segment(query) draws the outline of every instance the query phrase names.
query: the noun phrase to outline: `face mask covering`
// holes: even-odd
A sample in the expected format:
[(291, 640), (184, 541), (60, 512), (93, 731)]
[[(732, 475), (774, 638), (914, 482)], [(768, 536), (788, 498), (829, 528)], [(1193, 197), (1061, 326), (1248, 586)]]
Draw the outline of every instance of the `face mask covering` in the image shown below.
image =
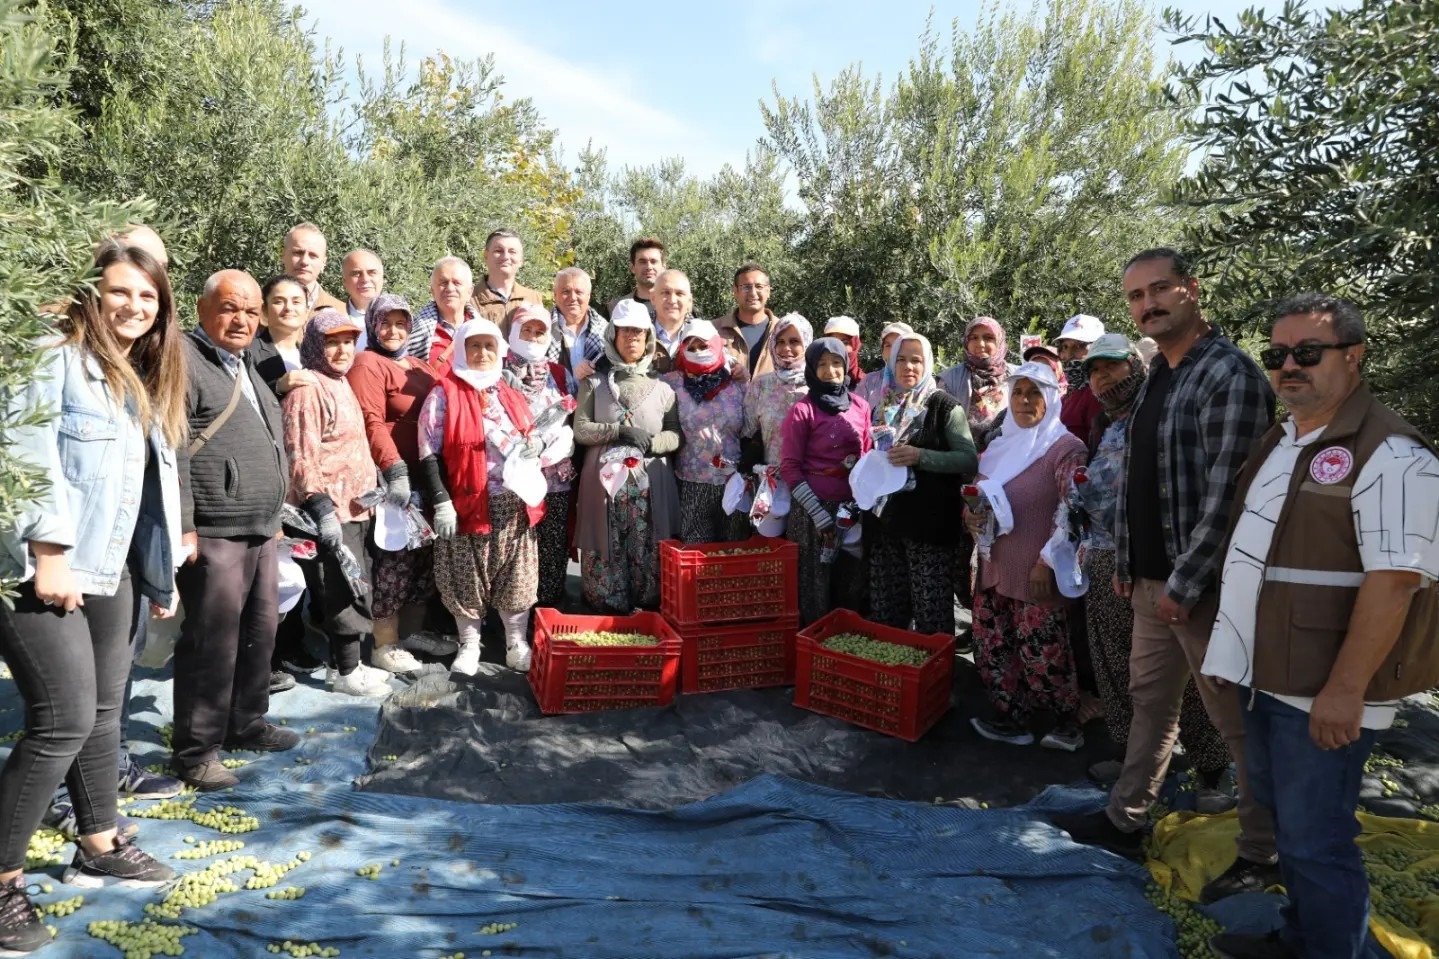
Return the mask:
[(549, 346), (548, 342), (532, 341), (517, 338), (510, 345), (510, 352), (520, 359), (526, 362), (536, 362), (547, 357)]

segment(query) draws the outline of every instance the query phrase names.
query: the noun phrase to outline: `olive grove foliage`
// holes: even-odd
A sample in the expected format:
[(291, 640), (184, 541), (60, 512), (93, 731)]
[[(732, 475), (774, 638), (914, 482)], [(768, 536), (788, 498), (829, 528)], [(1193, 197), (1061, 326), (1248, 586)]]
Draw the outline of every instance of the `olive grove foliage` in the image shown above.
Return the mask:
[(43, 420), (41, 411), (10, 409), (10, 398), (34, 376), (40, 357), (34, 342), (53, 330), (54, 313), (70, 292), (86, 281), (93, 245), (102, 237), (148, 212), (145, 207), (89, 202), (57, 178), (54, 171), (80, 134), (72, 111), (65, 103), (71, 73), (45, 26), (36, 20), (33, 5), (23, 0), (0, 0), (0, 526), (12, 525), (19, 510), (39, 493), (44, 478), (13, 457), (7, 437), (13, 428)]
[(1248, 321), (1261, 328), (1277, 300), (1311, 288), (1346, 295), (1361, 303), (1369, 320), (1371, 344), (1365, 368), (1383, 395), (1431, 435), (1439, 431), (1439, 203), (1439, 0), (1364, 0), (1346, 9), (1319, 11), (1289, 0), (1280, 11), (1247, 10), (1231, 25), (1209, 17), (1201, 23), (1170, 10), (1165, 18), (1178, 43), (1201, 54), (1175, 75), (1170, 89), (1177, 104), (1203, 103), (1184, 127), (1189, 141), (1204, 152), (1204, 164), (1179, 183), (1174, 199), (1206, 214), (1192, 223), (1189, 239), (1217, 293), (1227, 301), (1249, 306)]
[(1177, 118), (1165, 99), (1164, 66), (1154, 61), (1152, 19), (1138, 0), (1048, 0), (1025, 14), (989, 9), (971, 34), (954, 25), (946, 38), (929, 28), (908, 68), (891, 85), (851, 67), (807, 101), (780, 96), (762, 107), (770, 146), (792, 167), (806, 215), (797, 251), (810, 309), (817, 314), (852, 313), (872, 332), (890, 320), (905, 320), (931, 332), (937, 346), (955, 347), (964, 322), (978, 314), (992, 314), (1016, 332), (1036, 322), (1053, 335), (1068, 316), (1081, 311), (1115, 320), (1124, 314), (1119, 281), (1122, 264), (1135, 250), (1179, 238), (1183, 222), (1163, 201), (1164, 192), (1181, 173), (1186, 153), (1176, 141)]
[(295, 223), (313, 220), (327, 235), (330, 257), (323, 284), (338, 294), (342, 254), (354, 247), (373, 248), (387, 264), (387, 286), (421, 303), (428, 298), (428, 267), (443, 254), (461, 255), (482, 271), (483, 238), (493, 229), (509, 226), (526, 238), (528, 265), (520, 278), (542, 285), (568, 255), (570, 178), (549, 156), (553, 136), (526, 99), (506, 103), (492, 60), (456, 61), (442, 54), (411, 65), (387, 49), (377, 72), (359, 64), (357, 90), (347, 88), (342, 54), (319, 46), (301, 22), (301, 12), (271, 0), (177, 3), (155, 0), (55, 0), (49, 15), (75, 55), (78, 82), (74, 96), (84, 118), (84, 143), (61, 165), (66, 180), (93, 196), (120, 198), (145, 196), (155, 203), (154, 223), (170, 245), (173, 279), (182, 305), (194, 299), (211, 271), (229, 267), (245, 269), (261, 279), (278, 271), (282, 234)]

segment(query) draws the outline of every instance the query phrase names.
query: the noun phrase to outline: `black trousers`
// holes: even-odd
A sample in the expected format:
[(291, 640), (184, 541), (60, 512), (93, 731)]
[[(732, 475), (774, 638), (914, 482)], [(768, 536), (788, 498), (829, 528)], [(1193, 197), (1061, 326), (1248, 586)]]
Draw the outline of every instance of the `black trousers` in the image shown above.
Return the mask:
[(115, 826), (118, 786), (117, 765), (120, 737), (120, 716), (131, 665), (131, 644), (140, 605), (137, 588), (127, 569), (114, 596), (84, 595), (85, 604), (68, 613), (39, 601), (30, 582), (20, 585), (13, 609), (0, 604), (0, 647), (26, 706), (25, 736), (15, 744), (0, 776), (0, 871), (23, 868), (28, 843), (63, 780), (67, 785), (81, 835), (93, 835)]
[(270, 664), (278, 621), (278, 543), (272, 538), (200, 539), (197, 560), (178, 569), (176, 578), (186, 615), (174, 656), (174, 706), (173, 757), (176, 765), (188, 768), (216, 759), (222, 746), (256, 735), (263, 727), (268, 708)]

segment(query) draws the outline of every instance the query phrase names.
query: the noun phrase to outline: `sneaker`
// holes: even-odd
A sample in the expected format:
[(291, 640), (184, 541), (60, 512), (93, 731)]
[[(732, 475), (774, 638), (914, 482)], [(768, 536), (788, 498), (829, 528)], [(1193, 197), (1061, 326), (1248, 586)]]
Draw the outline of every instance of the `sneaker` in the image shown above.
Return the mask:
[(377, 646), (371, 655), (372, 666), (391, 674), (400, 674), (417, 672), (423, 668), (423, 664), (408, 651), (396, 644), (383, 646)]
[(176, 767), (177, 774), (182, 782), (200, 792), (213, 792), (236, 786), (240, 780), (218, 760), (212, 760), (188, 767)]
[(1068, 833), (1075, 843), (1100, 847), (1125, 858), (1142, 861), (1144, 857), (1144, 836), (1142, 831), (1126, 832), (1116, 827), (1103, 809), (1089, 814), (1057, 814), (1050, 817), (1050, 821), (1058, 828)]
[(269, 693), (273, 694), (296, 688), (296, 679), (291, 673), (283, 670), (275, 670), (270, 673), (269, 686)]
[[(77, 842), (79, 834), (77, 817), (72, 804), (66, 800), (52, 805), (43, 818), (42, 824), (57, 831), (69, 842)], [(116, 819), (116, 829), (121, 836), (132, 837), (139, 832), (139, 822), (129, 817), (117, 814)]]
[(292, 673), (308, 675), (325, 665), (323, 661), (318, 659), (302, 648), (283, 656), (281, 663), (283, 669)]
[(119, 772), (119, 794), (138, 799), (167, 799), (178, 795), (183, 787), (183, 783), (175, 777), (149, 772), (131, 756), (127, 756), (127, 764)]
[(30, 890), (39, 891), (39, 887), (26, 887), (23, 874), (8, 882), (0, 883), (0, 954), (14, 954), (31, 952), (51, 942), (52, 936), (39, 911), (30, 900)]
[(1282, 879), (1278, 865), (1259, 863), (1237, 856), (1235, 861), (1224, 873), (1207, 883), (1201, 891), (1200, 901), (1205, 904), (1211, 904), (1227, 897), (1246, 892), (1263, 892), (1273, 886), (1282, 885)]
[(154, 886), (173, 879), (176, 875), (174, 870), (153, 858), (128, 841), (118, 840), (111, 850), (93, 855), (86, 852), (83, 847), (78, 848), (70, 866), (63, 873), (62, 882), (86, 888), (101, 888), (107, 879), (129, 886)]
[(986, 720), (973, 716), (970, 721), (972, 726), (982, 737), (992, 741), (1027, 747), (1035, 741), (1032, 734), (1026, 727), (1007, 719)]
[(1284, 943), (1278, 931), (1272, 931), (1263, 935), (1227, 932), (1216, 934), (1209, 939), (1209, 945), (1214, 954), (1222, 959), (1300, 959), (1300, 954)]
[(392, 692), (387, 679), (379, 679), (362, 664), (349, 674), (337, 676), (334, 681), (333, 692), (356, 696), (383, 696)]
[(1110, 788), (1118, 781), (1123, 769), (1123, 760), (1110, 759), (1097, 762), (1088, 767), (1087, 774), (1090, 780), (1097, 785), (1106, 789)]
[(520, 642), (507, 648), (506, 657), (506, 663), (509, 668), (518, 672), (528, 672), (531, 665), (532, 651), (528, 642)]
[(228, 740), (224, 747), (227, 751), (235, 751), (244, 750), (262, 752), (280, 752), (289, 750), (300, 744), (301, 736), (293, 730), (266, 721), (258, 732), (242, 739)]
[(451, 636), (443, 636), (432, 631), (422, 630), (411, 634), (401, 639), (398, 644), (405, 649), (437, 657), (452, 655), (458, 650), (459, 645), (457, 637)]
[(451, 667), (451, 673), (472, 677), (478, 672), (481, 652), (481, 645), (477, 642), (460, 647)]
[(1041, 747), (1069, 752), (1075, 752), (1084, 746), (1084, 736), (1078, 724), (1072, 721), (1059, 724), (1044, 735), (1040, 742)]
[(1201, 786), (1196, 788), (1196, 811), (1208, 815), (1217, 815), (1234, 808), (1237, 804), (1237, 797), (1229, 794), (1221, 788), (1212, 788)]

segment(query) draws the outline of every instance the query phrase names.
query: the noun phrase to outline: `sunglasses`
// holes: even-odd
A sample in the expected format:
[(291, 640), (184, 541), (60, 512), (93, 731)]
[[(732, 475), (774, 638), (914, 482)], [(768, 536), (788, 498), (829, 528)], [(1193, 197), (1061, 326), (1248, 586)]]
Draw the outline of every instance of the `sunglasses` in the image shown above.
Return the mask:
[(1276, 371), (1283, 367), (1287, 358), (1292, 354), (1297, 365), (1301, 367), (1314, 367), (1322, 361), (1325, 351), (1333, 349), (1342, 350), (1359, 344), (1351, 342), (1329, 344), (1307, 344), (1295, 346), (1272, 346), (1261, 351), (1259, 355), (1262, 364), (1267, 370)]

